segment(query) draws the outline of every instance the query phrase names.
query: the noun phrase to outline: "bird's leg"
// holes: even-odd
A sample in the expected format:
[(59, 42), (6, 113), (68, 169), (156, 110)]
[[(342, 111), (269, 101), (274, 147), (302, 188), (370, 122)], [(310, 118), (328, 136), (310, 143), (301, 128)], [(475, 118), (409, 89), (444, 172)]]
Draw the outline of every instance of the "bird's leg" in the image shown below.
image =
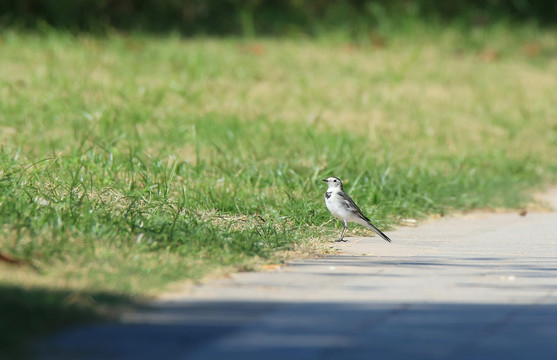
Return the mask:
[(342, 236), (338, 239), (334, 241), (339, 242), (346, 242), (346, 240), (344, 240), (344, 236), (347, 228), (347, 226), (346, 222), (343, 221), (343, 229), (341, 235)]

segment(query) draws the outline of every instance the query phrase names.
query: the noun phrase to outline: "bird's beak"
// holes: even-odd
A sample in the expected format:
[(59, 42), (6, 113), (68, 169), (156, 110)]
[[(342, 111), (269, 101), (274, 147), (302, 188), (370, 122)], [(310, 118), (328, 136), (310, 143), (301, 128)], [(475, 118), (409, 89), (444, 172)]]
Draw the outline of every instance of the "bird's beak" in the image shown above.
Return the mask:
[(326, 182), (327, 182), (327, 179), (324, 179), (321, 181)]

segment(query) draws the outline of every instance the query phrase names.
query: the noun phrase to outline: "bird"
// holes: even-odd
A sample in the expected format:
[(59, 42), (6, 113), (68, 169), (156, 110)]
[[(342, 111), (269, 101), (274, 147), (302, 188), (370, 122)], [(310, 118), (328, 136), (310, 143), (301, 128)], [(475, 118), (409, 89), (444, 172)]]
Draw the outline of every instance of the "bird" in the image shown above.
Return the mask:
[(343, 242), (345, 233), (348, 227), (348, 223), (351, 222), (356, 223), (371, 229), (372, 230), (385, 240), (390, 243), (391, 239), (371, 223), (369, 219), (365, 216), (349, 195), (344, 192), (342, 183), (340, 179), (336, 177), (329, 177), (326, 179), (321, 180), (327, 183), (328, 188), (325, 194), (325, 204), (332, 215), (343, 223), (343, 229), (340, 238), (334, 241), (339, 242)]

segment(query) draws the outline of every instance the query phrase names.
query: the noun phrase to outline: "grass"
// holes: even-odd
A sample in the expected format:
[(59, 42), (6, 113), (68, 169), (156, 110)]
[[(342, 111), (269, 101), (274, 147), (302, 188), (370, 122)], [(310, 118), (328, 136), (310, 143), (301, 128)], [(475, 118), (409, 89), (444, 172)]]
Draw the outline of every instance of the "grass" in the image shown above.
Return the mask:
[[(0, 252), (27, 262), (28, 266), (12, 266), (0, 263), (0, 293), (11, 301), (0, 305), (0, 311), (14, 313), (15, 296), (39, 298), (44, 310), (29, 314), (43, 326), (33, 327), (14, 321), (5, 326), (18, 328), (15, 339), (86, 318), (107, 301), (106, 293), (119, 300), (155, 295), (172, 282), (249, 269), (296, 254), (320, 253), (337, 231), (323, 205), (323, 177), (336, 176), (346, 181), (346, 189), (380, 228), (388, 228), (403, 218), (419, 218), (466, 209), (526, 206), (531, 191), (555, 180), (557, 149), (557, 79), (548, 75), (557, 71), (557, 40), (550, 32), (527, 26), (479, 28), (466, 34), (456, 28), (437, 29), (425, 26), (406, 32), (378, 35), (353, 43), (341, 34), (317, 39), (233, 39), (162, 37), (141, 34), (75, 35), (53, 30), (31, 34), (6, 30), (0, 38)], [(77, 316), (40, 318), (53, 304)], [(76, 302), (74, 294), (87, 294), (85, 303)]]

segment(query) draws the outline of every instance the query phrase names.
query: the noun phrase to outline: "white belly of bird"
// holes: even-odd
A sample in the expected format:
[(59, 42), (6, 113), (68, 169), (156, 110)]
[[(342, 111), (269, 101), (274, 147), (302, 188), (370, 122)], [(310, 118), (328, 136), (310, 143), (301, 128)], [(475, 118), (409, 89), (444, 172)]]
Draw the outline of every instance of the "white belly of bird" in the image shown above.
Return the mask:
[(332, 196), (328, 199), (326, 199), (326, 206), (333, 216), (342, 221), (351, 222), (359, 224), (367, 227), (367, 223), (362, 219), (355, 213), (346, 208), (344, 204), (344, 200), (340, 196), (336, 194), (332, 194)]

